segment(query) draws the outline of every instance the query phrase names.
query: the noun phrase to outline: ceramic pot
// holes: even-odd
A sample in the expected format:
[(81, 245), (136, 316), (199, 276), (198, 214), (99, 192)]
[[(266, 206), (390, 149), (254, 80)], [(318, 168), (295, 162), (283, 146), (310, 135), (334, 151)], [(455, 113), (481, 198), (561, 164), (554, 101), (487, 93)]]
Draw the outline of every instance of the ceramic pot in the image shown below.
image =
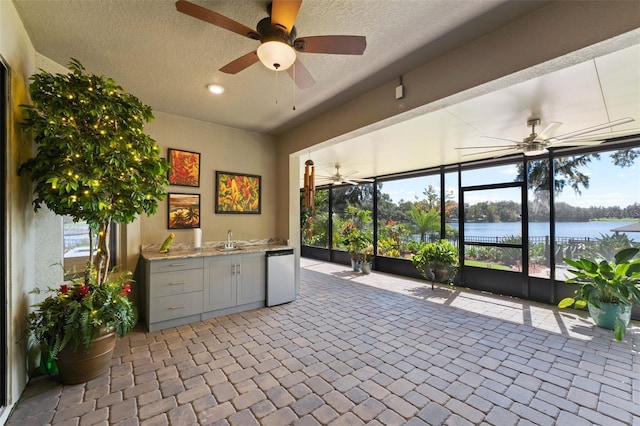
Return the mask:
[(622, 304), (600, 303), (600, 308), (596, 307), (589, 303), (588, 308), (591, 317), (597, 326), (608, 329), (613, 330), (615, 321), (616, 318), (620, 318), (627, 327), (631, 316), (631, 306)]
[(360, 272), (362, 268), (362, 263), (359, 261), (353, 260), (352, 258), (352, 265), (353, 271), (358, 272)]
[(372, 263), (370, 262), (365, 262), (363, 263), (362, 264), (362, 271), (364, 274), (368, 274), (371, 273), (372, 267)]
[(450, 273), (450, 271), (447, 265), (441, 264), (436, 264), (434, 270), (435, 280), (439, 282), (448, 282)]
[(102, 335), (95, 339), (87, 352), (84, 347), (79, 346), (75, 352), (69, 344), (58, 353), (57, 364), (59, 372), (59, 381), (64, 384), (76, 384), (86, 382), (100, 376), (107, 371), (110, 364), (116, 341), (116, 332), (110, 332)]

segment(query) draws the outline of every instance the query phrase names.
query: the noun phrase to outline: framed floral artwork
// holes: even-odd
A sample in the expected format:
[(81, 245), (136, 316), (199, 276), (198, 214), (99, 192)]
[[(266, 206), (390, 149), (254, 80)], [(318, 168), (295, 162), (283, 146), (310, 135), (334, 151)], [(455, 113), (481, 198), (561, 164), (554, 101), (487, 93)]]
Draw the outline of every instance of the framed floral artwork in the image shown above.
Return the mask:
[(200, 194), (170, 193), (168, 195), (168, 229), (183, 229), (200, 228)]
[(186, 186), (195, 187), (199, 187), (200, 175), (200, 153), (168, 148), (168, 159), (170, 166), (168, 174), (168, 178), (170, 185)]
[(226, 214), (261, 214), (261, 176), (253, 175), (216, 171), (215, 194), (215, 213)]

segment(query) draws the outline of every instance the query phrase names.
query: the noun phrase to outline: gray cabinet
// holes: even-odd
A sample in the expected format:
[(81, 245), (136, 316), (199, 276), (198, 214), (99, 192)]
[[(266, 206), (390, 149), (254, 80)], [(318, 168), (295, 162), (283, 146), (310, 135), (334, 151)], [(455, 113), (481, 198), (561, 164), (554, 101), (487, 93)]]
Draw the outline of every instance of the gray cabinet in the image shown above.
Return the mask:
[(185, 258), (183, 259), (171, 259), (149, 262), (145, 261), (145, 279), (146, 313), (147, 327), (151, 331), (173, 326), (185, 324), (199, 319), (203, 307), (202, 303), (204, 284), (203, 258)]
[(237, 305), (244, 305), (248, 303), (260, 302), (264, 302), (266, 298), (266, 262), (264, 252), (257, 254), (247, 254), (239, 256), (241, 259), (241, 269), (239, 274), (237, 274), (238, 285), (237, 290)]
[(241, 253), (153, 260), (144, 259), (145, 271), (145, 302), (147, 326), (150, 331), (187, 324), (201, 320), (265, 306), (266, 292), (266, 269), (265, 252)]
[(265, 298), (265, 253), (249, 253), (230, 255), (205, 257), (205, 265), (204, 312), (210, 312), (211, 317), (218, 313), (222, 315), (241, 310), (264, 306)]

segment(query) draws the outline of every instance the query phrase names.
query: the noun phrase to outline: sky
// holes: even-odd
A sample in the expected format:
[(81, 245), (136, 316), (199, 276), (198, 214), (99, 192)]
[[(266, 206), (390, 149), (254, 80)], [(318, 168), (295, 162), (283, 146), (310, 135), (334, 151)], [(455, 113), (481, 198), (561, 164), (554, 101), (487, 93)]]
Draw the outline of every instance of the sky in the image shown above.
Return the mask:
[[(640, 203), (640, 159), (636, 160), (635, 164), (630, 167), (621, 168), (612, 164), (609, 154), (603, 153), (599, 160), (593, 159), (590, 164), (582, 168), (582, 172), (590, 177), (590, 184), (589, 189), (582, 189), (582, 195), (576, 195), (572, 188), (567, 188), (560, 194), (556, 196), (556, 202), (565, 202), (571, 205), (581, 207), (600, 206), (604, 207), (615, 206), (625, 207), (634, 203)], [(413, 201), (416, 194), (420, 200), (424, 197), (424, 189), (431, 183), (438, 192), (440, 187), (439, 176), (432, 176), (398, 181), (384, 182), (382, 187), (384, 192), (389, 194), (395, 203), (402, 199), (406, 201)], [(463, 172), (463, 185), (475, 185), (505, 182), (513, 182), (518, 172), (514, 165), (496, 167), (490, 170), (484, 169)], [(519, 192), (515, 190), (502, 190), (500, 191), (478, 191), (468, 192), (465, 197), (465, 202), (475, 203), (481, 201), (497, 201), (519, 196)], [(452, 187), (447, 183), (447, 189), (455, 189), (455, 180)]]

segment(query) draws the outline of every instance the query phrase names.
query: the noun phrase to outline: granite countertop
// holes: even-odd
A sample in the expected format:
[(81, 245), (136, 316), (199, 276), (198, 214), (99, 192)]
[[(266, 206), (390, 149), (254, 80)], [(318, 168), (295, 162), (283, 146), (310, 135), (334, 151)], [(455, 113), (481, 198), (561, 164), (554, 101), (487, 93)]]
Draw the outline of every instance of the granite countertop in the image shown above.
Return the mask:
[(267, 240), (233, 241), (235, 250), (224, 250), (224, 242), (219, 241), (203, 243), (201, 249), (194, 249), (188, 244), (173, 244), (168, 252), (164, 253), (159, 253), (160, 244), (155, 244), (142, 247), (141, 255), (145, 259), (151, 261), (158, 260), (175, 259), (197, 257), (222, 256), (227, 255), (255, 253), (263, 252), (271, 250), (292, 248), (283, 241), (275, 239)]

